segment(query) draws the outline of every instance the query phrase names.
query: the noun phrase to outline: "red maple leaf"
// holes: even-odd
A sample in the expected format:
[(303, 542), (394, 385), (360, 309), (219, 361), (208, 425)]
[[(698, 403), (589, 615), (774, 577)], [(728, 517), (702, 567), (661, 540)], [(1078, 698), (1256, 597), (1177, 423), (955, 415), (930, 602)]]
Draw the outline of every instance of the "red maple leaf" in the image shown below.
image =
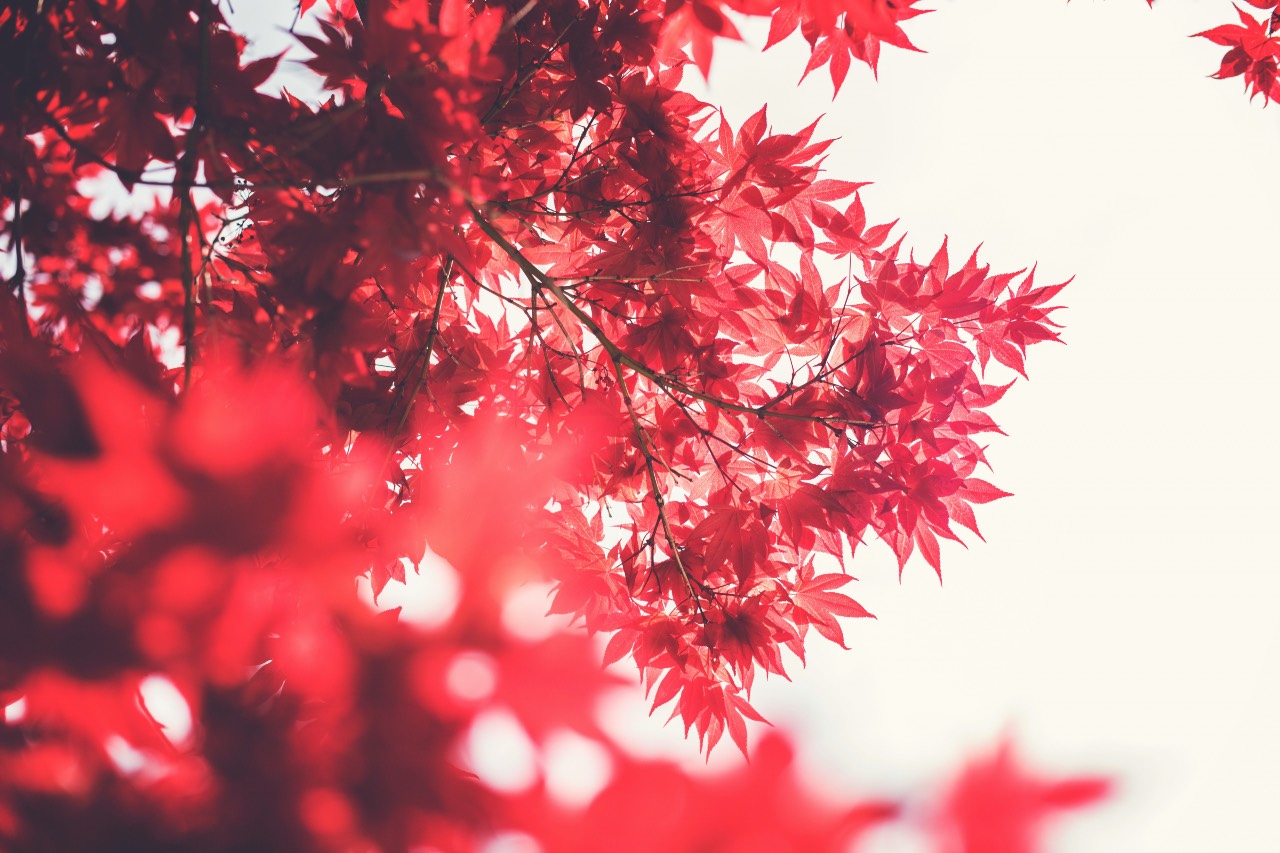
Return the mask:
[(852, 598), (835, 590), (854, 580), (852, 576), (841, 574), (815, 575), (812, 565), (806, 565), (799, 573), (791, 598), (795, 605), (797, 614), (797, 625), (811, 625), (825, 638), (845, 648), (843, 632), (837, 617), (861, 618), (874, 616)]
[(1083, 807), (1106, 797), (1112, 784), (1102, 777), (1080, 777), (1057, 781), (1042, 779), (1028, 773), (1019, 765), (1010, 742), (1004, 741), (991, 756), (974, 760), (953, 783), (938, 823), (938, 833), (944, 853), (1034, 853), (1041, 848), (1039, 841), (1045, 820), (1060, 811)]
[[(1237, 6), (1237, 12), (1241, 23), (1237, 25), (1223, 25), (1195, 35), (1229, 48), (1214, 76), (1220, 79), (1242, 76), (1252, 96), (1261, 94), (1266, 102), (1280, 98), (1280, 88), (1277, 78), (1280, 61), (1280, 38), (1275, 37), (1274, 17), (1258, 20)], [(1273, 8), (1276, 4), (1257, 0), (1248, 0), (1256, 7), (1264, 9)]]

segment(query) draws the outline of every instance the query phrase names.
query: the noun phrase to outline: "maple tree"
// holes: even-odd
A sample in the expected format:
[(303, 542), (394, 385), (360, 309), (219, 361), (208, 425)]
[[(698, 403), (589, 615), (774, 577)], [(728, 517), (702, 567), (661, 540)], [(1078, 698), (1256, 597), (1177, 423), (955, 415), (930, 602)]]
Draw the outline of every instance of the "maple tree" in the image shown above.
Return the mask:
[[(611, 683), (586, 637), (562, 634), (530, 646), (502, 627), (505, 595), (530, 578), (554, 580), (551, 609), (608, 638), (604, 661), (633, 660), (649, 693), (710, 751), (726, 734), (745, 753), (755, 674), (785, 675), (784, 649), (803, 661), (809, 630), (843, 646), (841, 619), (868, 617), (840, 567), (868, 537), (886, 541), (903, 567), (916, 551), (940, 573), (940, 540), (979, 530), (972, 506), (1006, 495), (979, 476), (985, 435), (999, 430), (986, 411), (1010, 386), (985, 379), (989, 365), (1022, 373), (1028, 345), (1057, 339), (1050, 302), (1063, 287), (938, 251), (918, 261), (864, 212), (857, 183), (824, 176), (817, 126), (777, 133), (762, 110), (738, 127), (679, 87), (687, 65), (707, 73), (717, 39), (737, 37), (730, 13), (771, 18), (770, 44), (799, 32), (838, 90), (854, 58), (875, 68), (881, 44), (912, 48), (900, 24), (920, 13), (913, 2), (667, 2), (301, 2), (299, 36), (322, 97), (302, 98), (270, 85), (282, 57), (245, 59), (249, 43), (213, 0), (21, 0), (0, 10), (0, 176), (12, 273), (0, 301), (0, 705), (0, 836), (17, 849), (85, 849), (93, 838), (133, 838), (133, 849), (468, 849), (495, 824), (525, 830), (553, 849), (574, 849), (544, 792), (502, 798), (454, 768), (455, 745), (486, 706), (510, 707), (535, 740), (565, 725), (604, 744), (588, 701)], [(948, 811), (959, 824), (991, 822), (990, 790), (1011, 791), (1006, 850), (1028, 849), (1041, 813), (1100, 795), (1096, 780), (1063, 791), (1019, 777), (1006, 754), (960, 781)], [(426, 543), (457, 572), (460, 598), (444, 623), (426, 631), (365, 605), (352, 584), (366, 576), (375, 598), (424, 558)], [(876, 802), (834, 814), (792, 792), (802, 807), (760, 819), (800, 850), (844, 843), (894, 810)], [(619, 772), (590, 808), (604, 827), (638, 788), (668, 795), (673, 769), (633, 762), (609, 746)], [(727, 789), (684, 780), (704, 798), (782, 797), (786, 746), (770, 740), (769, 756)], [(152, 207), (135, 215), (102, 213), (98, 197), (112, 184), (161, 191)], [(146, 697), (166, 684), (192, 718), (179, 732)], [(689, 840), (693, 815), (669, 826)]]

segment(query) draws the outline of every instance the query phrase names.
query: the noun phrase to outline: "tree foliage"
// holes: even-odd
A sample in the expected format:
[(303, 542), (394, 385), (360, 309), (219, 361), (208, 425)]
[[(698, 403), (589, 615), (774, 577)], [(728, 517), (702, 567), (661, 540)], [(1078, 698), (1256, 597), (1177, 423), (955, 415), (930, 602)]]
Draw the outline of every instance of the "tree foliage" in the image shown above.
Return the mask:
[[(825, 176), (816, 125), (779, 133), (761, 110), (738, 127), (679, 87), (688, 67), (707, 73), (717, 39), (736, 37), (733, 15), (769, 17), (771, 44), (798, 30), (838, 90), (854, 58), (875, 68), (881, 45), (912, 48), (900, 25), (920, 12), (913, 2), (464, 2), (305, 2), (298, 38), (323, 95), (303, 98), (272, 85), (282, 57), (247, 58), (248, 42), (212, 0), (21, 0), (0, 10), (0, 173), (12, 274), (0, 298), (0, 698), (12, 723), (0, 729), (0, 836), (17, 849), (91, 849), (96, 838), (137, 838), (129, 849), (468, 849), (491, 819), (569, 850), (541, 793), (502, 802), (452, 767), (456, 743), (488, 704), (509, 706), (536, 741), (565, 725), (603, 743), (589, 700), (607, 685), (584, 638), (564, 634), (530, 647), (502, 627), (504, 596), (530, 578), (554, 581), (551, 609), (608, 638), (605, 662), (633, 659), (650, 694), (710, 751), (726, 734), (745, 753), (755, 674), (785, 675), (784, 650), (802, 660), (810, 629), (843, 646), (842, 618), (868, 618), (839, 567), (870, 537), (886, 541), (903, 565), (917, 552), (940, 574), (941, 540), (979, 531), (973, 507), (1006, 495), (979, 475), (992, 407), (1010, 386), (986, 378), (987, 368), (1022, 373), (1028, 345), (1056, 339), (1052, 301), (1064, 285), (1038, 283), (1033, 272), (995, 273), (974, 254), (916, 259), (864, 212), (857, 183)], [(424, 558), (425, 542), (458, 573), (461, 596), (447, 621), (427, 632), (370, 609), (352, 591), (365, 575), (376, 597)], [(878, 805), (796, 822), (814, 804), (766, 819), (798, 849), (821, 849), (892, 813)], [(672, 769), (632, 763), (613, 751), (622, 769), (591, 809), (602, 826), (619, 821), (617, 803), (669, 794)], [(786, 747), (775, 743), (748, 780), (698, 795), (758, 802), (778, 795)], [(1028, 850), (1039, 813), (1066, 800), (1023, 782), (1010, 836)], [(168, 729), (147, 698), (159, 683), (177, 691), (193, 722), (188, 733)], [(138, 215), (103, 214), (100, 196), (112, 185), (158, 193)], [(963, 778), (950, 811), (962, 822), (984, 812), (988, 786)], [(1006, 756), (972, 778), (1018, 778)]]
[(1242, 76), (1251, 98), (1262, 94), (1264, 103), (1280, 99), (1280, 4), (1272, 0), (1246, 0), (1250, 5), (1264, 14), (1261, 20), (1237, 6), (1238, 24), (1225, 24), (1196, 35), (1229, 49), (1222, 59), (1220, 68), (1213, 76), (1221, 79)]

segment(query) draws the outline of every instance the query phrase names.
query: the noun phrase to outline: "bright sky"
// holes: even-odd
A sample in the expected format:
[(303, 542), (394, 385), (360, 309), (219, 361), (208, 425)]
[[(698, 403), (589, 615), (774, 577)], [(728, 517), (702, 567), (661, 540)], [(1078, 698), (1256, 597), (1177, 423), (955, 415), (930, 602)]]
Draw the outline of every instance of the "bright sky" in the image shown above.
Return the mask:
[[(885, 48), (878, 82), (857, 66), (834, 103), (825, 71), (796, 89), (806, 52), (794, 41), (767, 53), (721, 44), (706, 99), (723, 106), (735, 125), (768, 100), (773, 127), (792, 132), (825, 112), (824, 134), (841, 137), (826, 164), (834, 177), (876, 182), (863, 193), (873, 221), (898, 219), (924, 255), (949, 234), (954, 258), (984, 242), (983, 258), (1002, 271), (1039, 263), (1043, 283), (1077, 277), (1062, 297), (1068, 346), (1040, 346), (1028, 360), (1032, 381), (1016, 387), (993, 412), (1010, 436), (992, 441), (993, 481), (1017, 496), (979, 509), (988, 542), (944, 549), (944, 588), (921, 561), (909, 565), (901, 584), (887, 547), (869, 547), (849, 569), (862, 580), (848, 590), (880, 618), (848, 627), (852, 652), (814, 644), (808, 669), (756, 689), (757, 706), (800, 738), (802, 763), (829, 788), (889, 796), (924, 791), (1009, 731), (1030, 764), (1049, 773), (1108, 772), (1122, 784), (1113, 803), (1062, 820), (1053, 853), (1280, 851), (1280, 727), (1279, 625), (1280, 569), (1272, 538), (1280, 464), (1273, 449), (1277, 367), (1268, 327), (1280, 306), (1280, 277), (1274, 257), (1274, 200), (1280, 197), (1280, 109), (1248, 104), (1240, 83), (1209, 80), (1222, 50), (1188, 35), (1234, 19), (1227, 0), (1161, 0), (1153, 12), (1140, 0), (935, 0), (939, 11), (908, 23), (921, 55)], [(695, 746), (647, 715), (637, 692), (623, 692), (609, 709), (613, 727), (632, 747), (701, 767)], [(871, 853), (914, 853), (923, 849), (909, 828), (876, 836)], [(733, 764), (724, 746), (711, 767)]]
[[(1066, 346), (1040, 346), (1029, 357), (1030, 382), (1018, 385), (992, 412), (1010, 436), (991, 443), (992, 480), (1017, 496), (979, 509), (987, 542), (943, 549), (944, 588), (923, 561), (909, 564), (901, 585), (887, 547), (876, 545), (854, 559), (850, 592), (880, 618), (848, 629), (852, 651), (817, 646), (793, 682), (757, 687), (757, 704), (768, 717), (797, 731), (805, 764), (833, 785), (890, 795), (937, 783), (965, 756), (1012, 732), (1029, 762), (1047, 772), (1104, 771), (1122, 784), (1112, 804), (1065, 818), (1052, 840), (1055, 853), (1280, 851), (1280, 684), (1279, 561), (1274, 550), (1278, 365), (1270, 327), (1280, 306), (1274, 203), (1280, 196), (1280, 110), (1247, 103), (1240, 81), (1207, 80), (1223, 50), (1191, 34), (1235, 19), (1226, 0), (1162, 0), (1152, 12), (1139, 0), (998, 0), (964, 3), (935, 0), (936, 13), (909, 22), (909, 34), (926, 55), (884, 49), (878, 82), (857, 67), (834, 103), (826, 77), (795, 87), (806, 48), (790, 42), (765, 54), (721, 45), (706, 97), (738, 123), (767, 100), (774, 128), (791, 132), (825, 111), (825, 135), (842, 137), (826, 164), (834, 177), (876, 182), (863, 193), (872, 221), (900, 219), (911, 244), (930, 255), (945, 233), (957, 258), (982, 242), (984, 259), (1004, 271), (1039, 262), (1043, 283), (1077, 277), (1063, 295)], [(625, 724), (664, 755), (680, 751), (673, 737), (632, 709)], [(876, 837), (873, 853), (915, 853), (919, 840), (903, 831)]]

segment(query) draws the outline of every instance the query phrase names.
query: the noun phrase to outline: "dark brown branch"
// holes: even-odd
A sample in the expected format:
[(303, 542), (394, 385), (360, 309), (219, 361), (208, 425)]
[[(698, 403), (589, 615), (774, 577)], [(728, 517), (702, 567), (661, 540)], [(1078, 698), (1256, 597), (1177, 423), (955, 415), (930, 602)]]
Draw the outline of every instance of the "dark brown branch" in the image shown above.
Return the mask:
[[(510, 101), (515, 95), (550, 59), (555, 52), (562, 44), (572, 26), (580, 21), (582, 16), (587, 12), (589, 7), (583, 7), (577, 16), (569, 21), (557, 36), (555, 40), (533, 64), (529, 69), (514, 82), (510, 91), (500, 94), (486, 111), (479, 121), (482, 125), (486, 124), (496, 116)], [(527, 10), (521, 10), (520, 17), (524, 16)]]
[(439, 318), (445, 292), (448, 288), (455, 261), (450, 257), (441, 272), (438, 291), (436, 297), (426, 339), (416, 359), (418, 363), (418, 377), (408, 398), (403, 404), (398, 421), (392, 435), (398, 435), (406, 423), (411, 409), (415, 400), (425, 385), (430, 366), (430, 362), (439, 330)]
[(184, 346), (183, 374), (184, 378), (184, 391), (190, 387), (191, 374), (195, 358), (196, 303), (195, 280), (191, 242), (193, 229), (201, 235), (201, 223), (190, 189), (194, 184), (198, 162), (198, 150), (205, 128), (205, 116), (210, 91), (209, 68), (211, 37), (211, 26), (209, 18), (209, 0), (202, 0), (199, 15), (199, 43), (197, 92), (192, 124), (187, 133), (186, 146), (176, 166), (175, 179), (185, 178), (185, 185), (179, 196), (179, 236), (181, 243), (182, 284), (184, 304), (182, 329)]
[(15, 259), (15, 270), (8, 283), (17, 300), (18, 317), (23, 336), (27, 338), (31, 338), (31, 331), (27, 316), (26, 287), (27, 274), (23, 252), (23, 217), (22, 212), (23, 196), (21, 186), (22, 177), (20, 175), (16, 180), (12, 199), (13, 211), (10, 235), (10, 247)]
[[(23, 200), (23, 182), (26, 176), (25, 156), (21, 156), (15, 172), (12, 198), (13, 210), (9, 247), (15, 257), (15, 271), (8, 283), (17, 300), (17, 312), (22, 335), (29, 339), (32, 334), (28, 317), (26, 294), (27, 272), (23, 251), (24, 221), (22, 208)], [(44, 12), (41, 4), (37, 4), (34, 10), (34, 17), (19, 35), (22, 42), (22, 76), (18, 83), (17, 91), (19, 103), (31, 100), (38, 78), (32, 71), (34, 46), (45, 21)], [(26, 154), (27, 120), (27, 110), (19, 110), (18, 129), (19, 150), (22, 155)]]
[(621, 394), (636, 435), (639, 448), (644, 458), (646, 470), (658, 516), (673, 559), (697, 611), (701, 621), (705, 624), (707, 620), (695, 585), (704, 586), (694, 579), (684, 564), (680, 551), (680, 546), (674, 534), (667, 515), (664, 494), (658, 479), (654, 461), (656, 451), (652, 447), (637, 414), (619, 359), (614, 358), (613, 363)]
[(781, 400), (775, 399), (758, 406), (750, 406), (731, 401), (697, 390), (640, 362), (617, 346), (593, 318), (576, 303), (555, 280), (544, 274), (492, 225), (478, 208), (468, 202), (473, 218), (482, 231), (510, 257), (531, 280), (550, 293), (591, 332), (611, 358), (663, 388), (674, 391), (726, 411), (755, 415), (763, 419), (768, 418), (819, 423), (832, 428), (853, 426), (875, 429), (881, 423), (833, 416), (810, 415), (790, 412), (780, 412), (772, 409)]

